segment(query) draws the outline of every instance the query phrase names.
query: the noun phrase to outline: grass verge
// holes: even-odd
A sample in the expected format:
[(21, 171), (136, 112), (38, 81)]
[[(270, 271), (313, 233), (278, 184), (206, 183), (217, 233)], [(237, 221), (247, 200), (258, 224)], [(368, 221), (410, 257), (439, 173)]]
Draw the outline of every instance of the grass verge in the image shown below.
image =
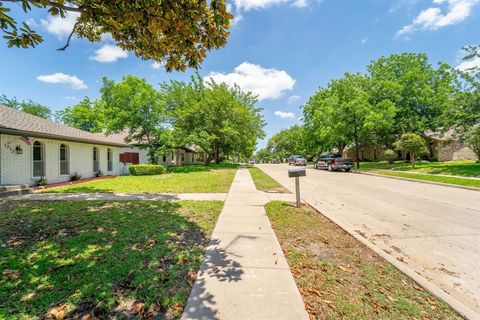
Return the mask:
[(48, 189), (44, 190), (45, 193), (119, 193), (217, 193), (228, 192), (238, 166), (231, 164), (212, 165), (208, 166), (196, 165), (176, 167), (169, 168), (169, 173), (160, 175), (148, 176), (121, 176), (111, 179), (98, 180), (77, 184)]
[(480, 163), (473, 161), (459, 161), (437, 162), (420, 162), (416, 164), (416, 168), (412, 168), (411, 164), (402, 161), (398, 161), (390, 165), (384, 161), (378, 162), (364, 162), (360, 163), (360, 171), (382, 170), (403, 171), (409, 171), (427, 174), (437, 174), (461, 176), (472, 177), (480, 177)]
[(268, 192), (289, 193), (289, 191), (281, 185), (275, 180), (265, 173), (260, 169), (256, 167), (248, 167), (249, 171), (255, 184), (257, 190)]
[(394, 267), (329, 220), (309, 207), (298, 209), (287, 203), (276, 201), (266, 205), (267, 213), (287, 259), (303, 298), (311, 319), (462, 319), (447, 304), (437, 299), (424, 290)]
[(187, 300), (209, 238), (222, 207), (222, 202), (183, 201), (179, 202), (103, 202), (99, 201), (22, 203), (21, 202), (0, 202), (0, 319), (90, 319), (94, 318), (109, 319), (153, 318), (170, 319), (179, 317)]
[(472, 187), (480, 188), (480, 180), (464, 178), (443, 176), (427, 174), (420, 174), (404, 172), (400, 172), (381, 170), (373, 171), (373, 173), (390, 176), (407, 178), (412, 179), (450, 184)]

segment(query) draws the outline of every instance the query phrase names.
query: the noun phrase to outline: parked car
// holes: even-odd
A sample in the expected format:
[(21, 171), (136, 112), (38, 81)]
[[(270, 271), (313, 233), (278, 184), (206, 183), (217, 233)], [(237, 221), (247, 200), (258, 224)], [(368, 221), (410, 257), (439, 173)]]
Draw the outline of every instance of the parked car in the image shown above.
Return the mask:
[(331, 154), (322, 154), (318, 156), (314, 160), (314, 169), (326, 169), (329, 171), (337, 171), (342, 170), (348, 173), (354, 167), (352, 159), (348, 158), (344, 158), (339, 154), (329, 153)]
[(255, 160), (251, 159), (248, 161), (248, 164), (253, 165), (255, 164)]
[(288, 159), (289, 166), (290, 165), (300, 165), (304, 166), (308, 163), (307, 162), (306, 158), (302, 155), (291, 155)]

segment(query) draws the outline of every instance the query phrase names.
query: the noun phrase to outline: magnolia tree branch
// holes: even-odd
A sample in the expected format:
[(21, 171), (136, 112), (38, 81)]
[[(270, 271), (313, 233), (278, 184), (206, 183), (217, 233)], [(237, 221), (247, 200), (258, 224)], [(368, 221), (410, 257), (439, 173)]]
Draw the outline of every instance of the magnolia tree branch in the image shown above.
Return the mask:
[[(49, 1), (48, 4), (49, 5), (53, 7), (67, 11), (76, 12), (82, 12), (86, 10), (86, 8), (84, 7), (74, 7), (66, 6), (62, 4), (51, 1)], [(16, 3), (23, 2), (23, 0), (2, 0), (1, 2), (9, 2)], [(28, 2), (35, 3), (40, 3), (40, 1), (30, 0), (28, 0)]]
[(67, 42), (62, 48), (57, 49), (57, 51), (64, 51), (70, 44), (71, 39), (74, 33), (79, 22), (77, 21), (74, 25), (71, 32), (68, 37)]

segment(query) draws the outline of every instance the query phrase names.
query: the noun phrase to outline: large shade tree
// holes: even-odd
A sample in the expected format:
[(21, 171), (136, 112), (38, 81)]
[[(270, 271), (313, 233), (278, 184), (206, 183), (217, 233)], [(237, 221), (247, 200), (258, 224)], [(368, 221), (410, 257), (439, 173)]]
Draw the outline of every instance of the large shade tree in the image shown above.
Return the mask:
[(206, 152), (205, 164), (209, 164), (211, 161), (220, 162), (222, 158), (233, 156), (248, 158), (253, 154), (258, 139), (264, 136), (264, 123), (260, 113), (261, 109), (255, 107), (256, 99), (252, 94), (243, 92), (238, 86), (231, 87), (224, 84), (218, 84), (214, 82), (206, 82), (198, 75), (191, 77), (191, 82), (173, 81), (166, 83), (162, 83), (160, 91), (161, 99), (169, 113), (173, 130), (172, 134), (176, 145), (196, 145)]
[(57, 121), (66, 125), (90, 132), (101, 132), (105, 127), (105, 117), (101, 99), (91, 101), (87, 96), (81, 101), (72, 107), (67, 107), (64, 109), (56, 112), (55, 116)]
[(160, 63), (164, 63), (167, 70), (184, 70), (188, 67), (197, 67), (206, 56), (206, 52), (224, 46), (229, 35), (228, 29), (230, 21), (233, 17), (227, 10), (225, 0), (196, 1), (186, 0), (153, 0), (149, 1), (137, 0), (126, 1), (122, 0), (106, 1), (100, 0), (1, 0), (0, 5), (0, 29), (3, 33), (9, 47), (15, 46), (25, 48), (34, 47), (43, 41), (43, 37), (25, 22), (18, 21), (10, 13), (12, 6), (18, 6), (28, 15), (34, 8), (45, 10), (49, 15), (65, 17), (67, 13), (77, 14), (78, 16), (66, 43), (60, 50), (64, 50), (69, 46), (72, 35), (95, 42), (99, 42), (103, 34), (110, 34), (120, 48), (131, 51), (143, 59), (153, 59)]
[(144, 79), (140, 79), (132, 75), (124, 76), (120, 82), (116, 83), (112, 80), (103, 78), (103, 85), (101, 89), (101, 102), (103, 106), (107, 134), (123, 132), (127, 133), (125, 140), (128, 143), (132, 143), (142, 149), (146, 149), (151, 163), (157, 163), (160, 154), (165, 153), (171, 149), (171, 137), (167, 122), (168, 118), (158, 92)]
[(303, 132), (303, 127), (298, 125), (294, 125), (287, 129), (285, 129), (272, 136), (269, 140), (267, 144), (267, 150), (271, 153), (274, 158), (280, 159), (284, 159), (293, 154), (300, 154), (306, 156), (306, 151), (304, 143)]
[(370, 79), (363, 75), (346, 73), (342, 79), (332, 80), (326, 88), (322, 88), (310, 98), (304, 108), (305, 133), (306, 145), (317, 152), (335, 149), (340, 153), (349, 145), (353, 144), (356, 152), (356, 159), (359, 160), (359, 148), (361, 144), (371, 143), (376, 140), (376, 133), (390, 130), (394, 123), (394, 118), (397, 111), (395, 106), (387, 100), (374, 103), (370, 102)]
[(450, 66), (441, 63), (436, 69), (430, 64), (426, 54), (402, 53), (379, 58), (367, 67), (370, 79), (370, 103), (377, 104), (386, 101), (394, 104), (397, 109), (394, 124), (390, 131), (383, 132), (381, 137), (384, 145), (390, 146), (400, 134), (410, 132), (422, 134), (429, 130), (436, 131), (440, 127), (439, 119), (442, 113), (451, 102), (450, 98), (455, 91), (455, 75)]

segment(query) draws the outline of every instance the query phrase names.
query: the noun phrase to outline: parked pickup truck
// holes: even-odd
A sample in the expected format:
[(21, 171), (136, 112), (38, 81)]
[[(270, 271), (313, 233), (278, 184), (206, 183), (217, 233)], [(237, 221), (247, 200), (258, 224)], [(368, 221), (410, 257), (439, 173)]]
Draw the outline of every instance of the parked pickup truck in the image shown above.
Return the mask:
[(353, 167), (353, 163), (352, 159), (347, 158), (343, 158), (340, 154), (321, 154), (314, 159), (314, 165), (315, 169), (326, 169), (329, 171), (337, 171), (342, 170), (348, 173)]
[(298, 165), (305, 166), (307, 163), (307, 161), (303, 155), (291, 155), (288, 159), (289, 166), (290, 165)]

